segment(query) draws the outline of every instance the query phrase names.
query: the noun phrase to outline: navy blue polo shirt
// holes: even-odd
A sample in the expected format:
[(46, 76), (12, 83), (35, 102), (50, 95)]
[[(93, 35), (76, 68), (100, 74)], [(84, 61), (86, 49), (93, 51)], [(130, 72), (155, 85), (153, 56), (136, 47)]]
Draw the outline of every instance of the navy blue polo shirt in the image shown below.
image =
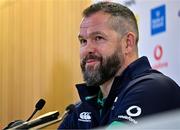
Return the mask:
[[(173, 80), (168, 77), (157, 71), (152, 69), (148, 60), (147, 57), (141, 57), (129, 65), (123, 72), (120, 76), (115, 77), (111, 89), (107, 98), (105, 99), (102, 98), (99, 86), (92, 86), (90, 87), (85, 84), (80, 84), (76, 85), (81, 101), (76, 105), (75, 110), (68, 115), (60, 125), (58, 129), (88, 129), (107, 126), (114, 123), (114, 122), (136, 124), (140, 123), (139, 119), (146, 116), (158, 113), (180, 108), (180, 102), (179, 104), (180, 94), (180, 88)], [(156, 74), (159, 76), (155, 78), (150, 78), (144, 79), (136, 83), (131, 87), (127, 89), (129, 83), (138, 78), (144, 76), (148, 75), (151, 74)]]

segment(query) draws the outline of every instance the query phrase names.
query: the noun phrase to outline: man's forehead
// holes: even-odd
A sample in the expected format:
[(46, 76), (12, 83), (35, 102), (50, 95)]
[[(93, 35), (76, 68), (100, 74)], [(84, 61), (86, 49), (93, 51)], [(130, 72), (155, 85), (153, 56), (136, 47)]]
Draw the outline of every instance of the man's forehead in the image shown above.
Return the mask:
[(82, 26), (80, 26), (80, 29), (79, 36), (85, 36), (90, 35), (97, 34), (97, 31), (99, 33), (100, 32), (104, 32), (104, 30), (106, 30), (108, 28), (106, 23), (88, 23), (86, 24), (82, 24)]
[(82, 20), (81, 25), (80, 23), (80, 28), (86, 28), (91, 27), (102, 26), (106, 24), (107, 24), (107, 22), (109, 18), (109, 16), (107, 14), (97, 13), (93, 15), (88, 17), (84, 17)]
[(83, 29), (91, 28), (102, 27), (108, 25), (105, 23), (96, 23), (86, 22), (88, 23), (84, 23), (80, 25), (80, 28)]

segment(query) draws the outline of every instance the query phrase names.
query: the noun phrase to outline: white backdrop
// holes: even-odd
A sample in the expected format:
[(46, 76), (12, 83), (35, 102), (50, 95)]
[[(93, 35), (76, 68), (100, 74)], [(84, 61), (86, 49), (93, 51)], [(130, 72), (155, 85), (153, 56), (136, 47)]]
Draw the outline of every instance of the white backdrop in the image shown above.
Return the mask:
[[(157, 69), (162, 72), (166, 75), (170, 76), (173, 79), (180, 85), (180, 30), (180, 0), (108, 0), (111, 1), (118, 2), (130, 8), (135, 14), (138, 20), (139, 30), (140, 35), (139, 46), (139, 55), (142, 56), (144, 55), (148, 57), (153, 68)], [(93, 2), (101, 1), (103, 0), (93, 0)]]

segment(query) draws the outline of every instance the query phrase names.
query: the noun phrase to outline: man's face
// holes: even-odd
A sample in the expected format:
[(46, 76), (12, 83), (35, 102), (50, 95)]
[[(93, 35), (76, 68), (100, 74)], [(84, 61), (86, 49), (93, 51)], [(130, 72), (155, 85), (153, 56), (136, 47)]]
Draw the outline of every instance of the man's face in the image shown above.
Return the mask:
[(121, 67), (123, 63), (123, 59), (121, 47), (121, 41), (119, 37), (118, 38), (118, 33), (108, 26), (107, 22), (110, 16), (110, 15), (100, 12), (98, 12), (88, 17), (85, 17), (82, 21), (80, 27), (79, 40), (81, 45), (80, 46), (80, 55), (81, 67), (84, 79), (86, 82), (88, 86), (100, 85), (112, 78), (118, 71)]

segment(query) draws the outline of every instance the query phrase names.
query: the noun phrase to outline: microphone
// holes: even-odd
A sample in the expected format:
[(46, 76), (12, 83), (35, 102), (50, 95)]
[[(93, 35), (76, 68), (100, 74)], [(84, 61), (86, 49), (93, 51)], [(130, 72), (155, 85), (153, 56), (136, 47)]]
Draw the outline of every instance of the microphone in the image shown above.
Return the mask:
[(61, 117), (55, 120), (42, 124), (33, 128), (34, 129), (41, 129), (54, 124), (59, 122), (63, 120), (67, 115), (75, 110), (75, 105), (73, 104), (71, 104), (67, 106), (64, 112)]
[[(28, 121), (34, 116), (37, 111), (42, 109), (43, 108), (45, 104), (45, 100), (43, 99), (41, 99), (36, 103), (34, 112), (32, 114), (27, 120)], [(3, 129), (5, 130), (11, 128), (12, 128), (19, 125), (24, 123), (24, 121), (20, 120), (16, 120), (11, 122)]]
[(44, 106), (46, 102), (44, 99), (40, 99), (37, 103), (36, 102), (35, 109), (32, 114), (26, 121), (28, 121), (34, 116), (37, 111), (42, 109)]
[(52, 111), (54, 112), (49, 112), (40, 116), (33, 120), (27, 122), (27, 121), (22, 124), (21, 124), (10, 129), (10, 130), (19, 129), (26, 129), (33, 128), (34, 127), (50, 121), (57, 119), (59, 115), (59, 112), (57, 111)]

